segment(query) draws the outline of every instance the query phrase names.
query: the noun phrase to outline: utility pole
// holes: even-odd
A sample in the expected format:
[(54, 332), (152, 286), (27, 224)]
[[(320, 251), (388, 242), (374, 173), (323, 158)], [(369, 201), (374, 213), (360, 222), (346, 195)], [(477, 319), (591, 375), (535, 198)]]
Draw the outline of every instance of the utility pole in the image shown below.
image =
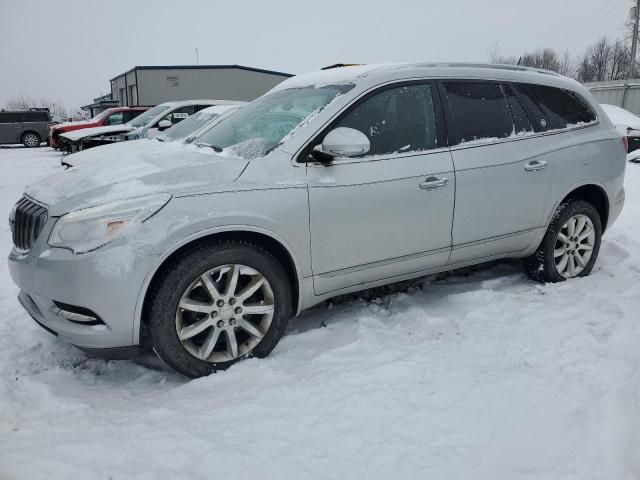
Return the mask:
[(632, 45), (631, 46), (631, 62), (630, 77), (635, 79), (636, 63), (636, 56), (638, 39), (638, 35), (640, 16), (640, 0), (635, 0), (635, 5), (631, 9), (630, 15), (633, 21)]

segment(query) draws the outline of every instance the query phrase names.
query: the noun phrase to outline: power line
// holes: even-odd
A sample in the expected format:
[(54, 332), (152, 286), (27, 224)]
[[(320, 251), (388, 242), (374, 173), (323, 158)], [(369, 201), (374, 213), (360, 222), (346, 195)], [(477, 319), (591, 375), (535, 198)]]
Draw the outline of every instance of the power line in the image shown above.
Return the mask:
[[(591, 26), (583, 28), (583, 30), (565, 42), (565, 47), (575, 45), (575, 43), (584, 39), (595, 32), (604, 30), (602, 29), (616, 21), (619, 21), (619, 12), (613, 9), (598, 18), (595, 24), (592, 24)], [(613, 17), (610, 15), (613, 14)]]
[(582, 36), (585, 32), (585, 30), (589, 29), (595, 26), (597, 26), (598, 22), (602, 20), (604, 14), (605, 17), (612, 12), (616, 10), (618, 6), (628, 0), (619, 0), (612, 9), (610, 4), (605, 2), (604, 7), (600, 9), (591, 17), (587, 20), (581, 24), (581, 26), (564, 37), (560, 42), (561, 44), (565, 44), (568, 42), (573, 42), (576, 37)]

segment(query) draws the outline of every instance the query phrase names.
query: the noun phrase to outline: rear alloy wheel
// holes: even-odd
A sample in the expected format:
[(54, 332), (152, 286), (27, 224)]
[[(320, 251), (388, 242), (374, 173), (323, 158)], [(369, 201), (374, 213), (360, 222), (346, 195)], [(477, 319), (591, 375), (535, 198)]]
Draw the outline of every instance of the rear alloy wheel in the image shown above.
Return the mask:
[(588, 264), (591, 258), (595, 244), (595, 229), (591, 220), (585, 214), (578, 214), (569, 218), (562, 227), (556, 238), (556, 243), (554, 247), (554, 259), (556, 271), (562, 276), (566, 278), (571, 278), (579, 275), (585, 268)]
[(197, 377), (227, 368), (234, 363), (250, 356), (263, 357), (269, 354), (283, 334), (292, 311), (291, 285), (282, 265), (268, 252), (256, 245), (238, 241), (202, 244), (195, 246), (167, 264), (158, 275), (159, 282), (152, 287), (148, 301), (149, 308), (146, 318), (151, 343), (156, 353), (171, 367), (186, 376)]
[(524, 260), (527, 272), (534, 280), (545, 282), (557, 282), (572, 278), (589, 275), (596, 261), (600, 246), (602, 231), (600, 215), (592, 204), (583, 200), (570, 200), (561, 204), (558, 208), (537, 251), (530, 257)]
[(40, 146), (41, 140), (38, 134), (31, 132), (27, 132), (29, 133), (25, 133), (22, 137), (22, 142), (25, 146), (31, 148)]

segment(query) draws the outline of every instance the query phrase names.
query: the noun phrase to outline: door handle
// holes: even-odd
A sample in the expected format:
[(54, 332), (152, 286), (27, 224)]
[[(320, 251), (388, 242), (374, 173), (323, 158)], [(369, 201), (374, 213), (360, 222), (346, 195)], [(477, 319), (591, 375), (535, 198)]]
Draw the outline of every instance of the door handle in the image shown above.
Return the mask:
[(421, 189), (429, 190), (433, 190), (447, 185), (450, 181), (446, 178), (439, 178), (434, 176), (430, 176), (423, 182), (419, 185)]
[(548, 165), (548, 162), (547, 162), (543, 160), (533, 160), (529, 162), (524, 167), (525, 171), (537, 171), (545, 169)]

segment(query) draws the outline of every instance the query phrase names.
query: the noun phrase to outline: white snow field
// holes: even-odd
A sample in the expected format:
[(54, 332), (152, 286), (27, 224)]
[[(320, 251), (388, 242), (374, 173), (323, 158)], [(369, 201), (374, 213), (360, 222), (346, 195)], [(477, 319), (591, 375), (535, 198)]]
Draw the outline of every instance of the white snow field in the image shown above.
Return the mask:
[[(221, 373), (190, 381), (168, 372), (125, 361), (92, 359), (39, 328), (18, 305), (4, 259), (0, 264), (0, 480), (65, 479), (161, 480), (166, 479), (387, 479), (472, 480), (561, 479), (625, 480), (640, 478), (640, 165), (629, 164), (626, 177), (627, 203), (619, 221), (605, 234), (599, 259), (591, 276), (559, 284), (539, 285), (527, 279), (518, 261), (498, 263), (448, 275), (433, 276), (391, 293), (369, 294), (320, 306), (292, 321), (290, 330), (269, 358), (247, 360)], [(59, 169), (59, 154), (45, 148), (0, 148), (0, 217), (6, 217), (25, 185)], [(0, 253), (7, 255), (12, 245), (8, 223), (0, 218)]]

